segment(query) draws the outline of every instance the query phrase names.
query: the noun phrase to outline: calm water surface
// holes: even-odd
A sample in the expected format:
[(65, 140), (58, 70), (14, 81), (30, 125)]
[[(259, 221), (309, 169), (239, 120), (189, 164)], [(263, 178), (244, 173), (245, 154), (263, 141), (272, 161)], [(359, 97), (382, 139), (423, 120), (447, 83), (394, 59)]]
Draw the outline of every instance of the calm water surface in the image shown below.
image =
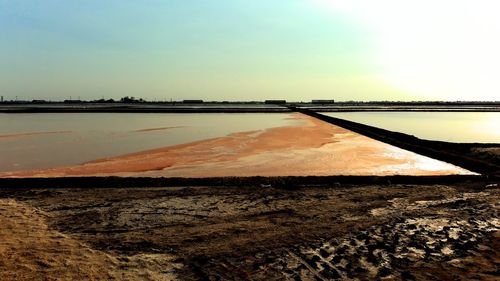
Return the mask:
[(224, 136), (236, 132), (260, 130), (275, 127), (293, 125), (300, 121), (290, 119), (291, 115), (278, 113), (212, 114), (156, 114), (110, 113), (45, 113), (41, 114), (0, 114), (0, 171), (11, 171), (44, 168), (66, 165), (73, 165), (97, 159), (190, 142), (199, 140)]
[(343, 112), (339, 113), (323, 113), (323, 114), (365, 124), (389, 130), (409, 134), (423, 139), (458, 142), (500, 143), (500, 112)]

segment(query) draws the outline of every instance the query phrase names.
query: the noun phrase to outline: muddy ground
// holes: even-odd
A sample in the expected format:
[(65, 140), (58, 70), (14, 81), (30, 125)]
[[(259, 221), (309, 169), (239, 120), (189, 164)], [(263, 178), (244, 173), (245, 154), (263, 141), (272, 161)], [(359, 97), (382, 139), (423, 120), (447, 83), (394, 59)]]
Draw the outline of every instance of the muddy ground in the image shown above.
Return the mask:
[(496, 182), (475, 181), (457, 184), (415, 185), (337, 184), (318, 186), (275, 187), (271, 185), (211, 187), (115, 188), (0, 189), (0, 280), (291, 280), (496, 280), (500, 279), (500, 191)]

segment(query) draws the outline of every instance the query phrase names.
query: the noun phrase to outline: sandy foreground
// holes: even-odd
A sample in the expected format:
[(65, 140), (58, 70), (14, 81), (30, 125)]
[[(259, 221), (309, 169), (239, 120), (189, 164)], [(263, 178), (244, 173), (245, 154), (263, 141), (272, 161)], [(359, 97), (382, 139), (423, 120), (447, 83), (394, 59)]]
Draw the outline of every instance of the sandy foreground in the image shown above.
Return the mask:
[(300, 125), (279, 127), (249, 132), (240, 132), (217, 138), (204, 140), (88, 162), (81, 165), (38, 170), (9, 172), (0, 173), (0, 177), (54, 177), (77, 176), (112, 176), (195, 177), (248, 176), (361, 175), (429, 175), (474, 174), (469, 171), (453, 165), (413, 153), (366, 137), (342, 128), (299, 113), (293, 113), (293, 118), (300, 121)]
[(316, 187), (265, 187), (261, 186), (225, 187), (66, 189), (0, 189), (0, 280), (335, 280), (496, 280), (500, 277), (499, 190), (497, 183), (471, 182), (458, 184), (432, 185), (336, 185)]
[(47, 220), (49, 215), (38, 209), (11, 199), (0, 199), (0, 251), (0, 280), (171, 280), (174, 276), (167, 271), (174, 269), (175, 263), (171, 262), (171, 255), (138, 254), (124, 259), (117, 256), (93, 249), (81, 242), (67, 235), (48, 227)]

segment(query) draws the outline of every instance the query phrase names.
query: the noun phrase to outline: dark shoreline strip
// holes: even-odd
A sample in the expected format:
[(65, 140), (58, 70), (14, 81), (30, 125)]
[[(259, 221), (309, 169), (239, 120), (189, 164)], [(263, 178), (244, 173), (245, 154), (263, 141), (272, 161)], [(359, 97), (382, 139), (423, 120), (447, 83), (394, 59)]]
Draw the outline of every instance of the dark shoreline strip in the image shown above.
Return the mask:
[[(0, 113), (84, 113), (284, 113), (291, 112), (291, 110), (284, 108), (94, 108), (90, 107), (88, 108), (8, 108), (10, 109), (0, 108)], [(375, 108), (371, 109), (361, 108), (310, 108), (307, 110), (313, 110), (319, 112), (459, 112), (500, 112), (500, 108), (484, 109), (471, 109), (469, 108), (459, 109), (394, 109), (390, 108), (384, 109)]]
[(342, 112), (365, 111), (402, 112), (500, 112), (500, 102), (467, 102), (463, 103), (431, 102), (378, 102), (356, 103), (345, 103), (341, 102), (329, 105), (320, 105), (309, 103), (294, 103), (273, 105), (269, 104), (241, 102), (204, 103), (200, 104), (142, 102), (144, 103), (116, 103), (86, 102), (82, 101), (69, 103), (59, 102), (45, 102), (41, 103), (23, 102), (14, 102), (0, 103), (0, 113), (264, 113), (287, 112), (291, 112), (290, 106), (294, 106), (318, 112)]
[(499, 147), (500, 144), (462, 143), (452, 143), (439, 141), (423, 140), (411, 135), (387, 130), (355, 122), (320, 114), (306, 109), (290, 107), (290, 109), (338, 126), (397, 147), (459, 166), (474, 172), (486, 175), (498, 175), (500, 172), (500, 163), (497, 161), (486, 161), (481, 159), (471, 151), (472, 148), (489, 147)]
[(298, 188), (302, 186), (337, 186), (343, 184), (375, 184), (380, 185), (403, 184), (421, 185), (436, 184), (452, 184), (472, 182), (496, 183), (500, 182), (500, 177), (496, 176), (464, 175), (452, 175), (448, 176), (304, 176), (300, 177), (296, 176), (274, 177), (224, 177), (202, 178), (162, 178), (140, 177), (71, 177), (49, 178), (0, 178), (0, 190), (7, 189), (56, 188), (115, 188), (138, 187), (175, 187), (198, 186), (251, 186), (274, 187), (289, 189)]
[(282, 113), (291, 112), (291, 110), (285, 107), (279, 108), (121, 108), (117, 107), (109, 108), (96, 108), (90, 107), (88, 108), (22, 108), (0, 109), (0, 113)]

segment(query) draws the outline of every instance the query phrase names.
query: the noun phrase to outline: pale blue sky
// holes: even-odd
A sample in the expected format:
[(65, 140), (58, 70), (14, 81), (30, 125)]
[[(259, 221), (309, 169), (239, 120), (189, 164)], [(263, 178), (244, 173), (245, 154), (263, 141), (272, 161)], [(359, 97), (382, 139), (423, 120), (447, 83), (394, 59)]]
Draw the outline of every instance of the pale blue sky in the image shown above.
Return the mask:
[(107, 1), (28, 0), (10, 1), (0, 0), (0, 94), (6, 98), (59, 100), (79, 96), (83, 99), (118, 98), (125, 96), (142, 97), (151, 100), (187, 99), (198, 98), (208, 100), (256, 100), (280, 98), (297, 101), (314, 99), (361, 100), (404, 100), (433, 98), (381, 76), (383, 70), (377, 59), (377, 32), (370, 29), (370, 23), (361, 19), (353, 12), (319, 1), (297, 0), (223, 0)]

